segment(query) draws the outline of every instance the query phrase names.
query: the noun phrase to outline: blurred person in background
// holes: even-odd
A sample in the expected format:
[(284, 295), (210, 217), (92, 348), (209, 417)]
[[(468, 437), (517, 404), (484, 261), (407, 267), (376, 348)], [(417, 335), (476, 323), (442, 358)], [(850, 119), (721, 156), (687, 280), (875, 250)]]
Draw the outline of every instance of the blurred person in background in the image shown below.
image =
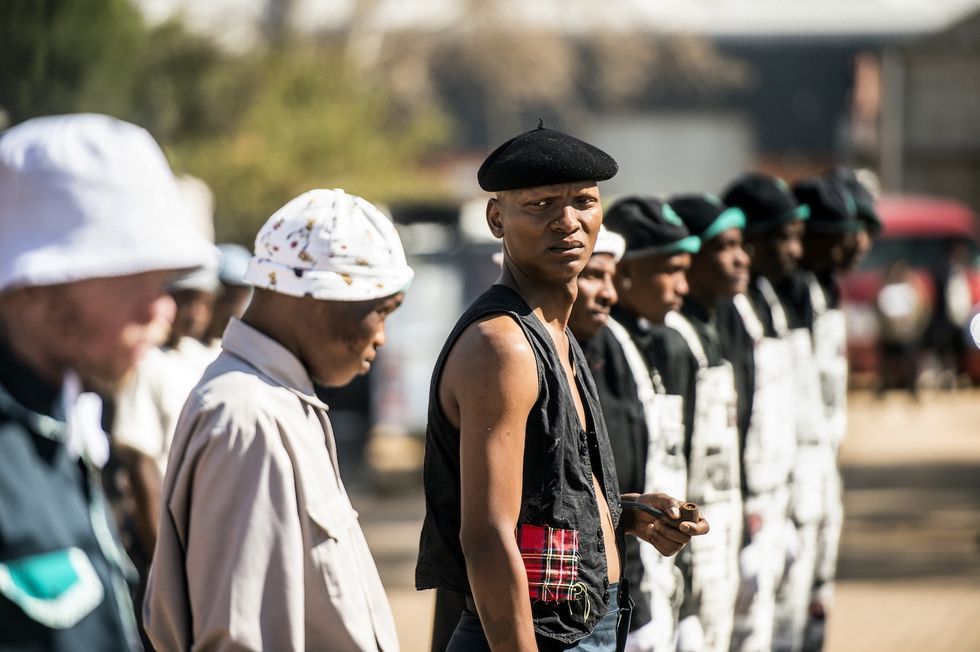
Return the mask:
[[(789, 419), (794, 425), (790, 441), (772, 442), (770, 450), (778, 451), (770, 461), (778, 467), (790, 459), (789, 512), (795, 527), (793, 539), (784, 548), (791, 561), (777, 589), (773, 650), (800, 650), (807, 617), (818, 547), (817, 542), (818, 527), (823, 514), (823, 439), (826, 435), (818, 367), (813, 353), (812, 338), (801, 316), (792, 306), (790, 293), (794, 274), (803, 255), (802, 241), (805, 221), (809, 218), (809, 208), (798, 203), (787, 184), (777, 177), (750, 172), (735, 180), (724, 193), (723, 200), (727, 205), (741, 209), (746, 219), (746, 249), (750, 255), (752, 276), (748, 296), (768, 335), (788, 340), (793, 370), (793, 413)], [(776, 468), (780, 476), (785, 469)]]
[[(649, 441), (623, 453), (641, 467), (635, 471), (648, 490), (661, 491), (692, 501), (697, 490), (690, 474), (694, 409), (688, 345), (679, 333), (663, 325), (668, 313), (681, 307), (688, 290), (686, 275), (692, 254), (701, 245), (666, 203), (650, 197), (626, 197), (613, 204), (607, 216), (608, 228), (626, 238), (626, 251), (615, 276), (618, 299), (610, 326), (624, 352), (639, 350), (649, 374), (645, 379), (638, 370), (639, 364), (631, 364), (642, 397), (653, 391), (648, 412)], [(701, 578), (692, 578), (693, 546), (678, 558), (666, 559), (649, 555), (641, 548), (645, 581), (642, 587), (651, 605), (651, 626), (634, 631), (630, 642), (639, 650), (673, 649), (679, 640), (683, 649), (702, 649), (712, 623), (702, 626), (700, 609), (702, 601), (705, 607), (722, 597), (698, 583)], [(724, 536), (715, 529), (706, 546)], [(710, 521), (714, 506), (701, 505)]]
[(847, 380), (846, 335), (844, 315), (840, 307), (839, 275), (847, 271), (848, 242), (865, 229), (858, 215), (857, 202), (839, 177), (827, 175), (798, 181), (793, 188), (797, 200), (811, 210), (804, 237), (803, 256), (795, 276), (790, 299), (811, 333), (820, 379), (821, 395), (827, 433), (821, 441), (824, 451), (824, 514), (818, 528), (818, 550), (807, 626), (803, 646), (803, 650), (820, 650), (823, 646), (827, 617), (832, 603), (839, 542), (843, 521), (842, 486), (837, 460), (839, 448), (847, 429)]
[[(704, 641), (694, 646), (685, 629), (680, 630), (679, 649), (727, 650), (731, 637), (738, 576), (737, 556), (741, 541), (742, 517), (735, 383), (731, 364), (723, 358), (715, 321), (715, 305), (721, 294), (730, 296), (731, 284), (738, 285), (737, 276), (747, 274), (747, 264), (740, 252), (739, 214), (732, 210), (723, 216), (725, 207), (702, 196), (677, 196), (680, 211), (669, 201), (661, 206), (665, 219), (685, 229), (690, 235), (685, 240), (688, 252), (683, 297), (663, 319), (665, 325), (681, 337), (681, 345), (666, 348), (660, 366), (668, 392), (684, 395), (685, 453), (687, 461), (687, 499), (698, 503), (713, 526), (713, 537), (694, 541), (687, 553), (688, 587), (680, 613), (696, 613)], [(706, 228), (721, 229), (702, 241), (701, 234)], [(697, 273), (692, 269), (695, 258), (701, 263)], [(705, 241), (710, 241), (709, 251), (701, 254)]]
[(313, 190), (295, 198), (270, 217), (259, 233), (245, 279), (255, 287), (253, 299), (241, 320), (233, 318), (225, 330), (221, 353), (191, 393), (177, 427), (163, 490), (163, 513), (144, 606), (146, 630), (155, 648), (164, 652), (203, 648), (354, 651), (399, 649), (393, 619), (378, 573), (339, 473), (335, 442), (326, 406), (315, 395), (314, 383), (338, 387), (367, 372), (385, 339), (385, 319), (398, 307), (413, 276), (393, 224), (374, 205), (341, 190)]
[(880, 359), (878, 396), (882, 397), (887, 390), (894, 388), (907, 390), (914, 398), (918, 399), (919, 358), (922, 340), (930, 321), (930, 306), (925, 298), (927, 290), (925, 281), (909, 267), (905, 259), (897, 259), (888, 266), (875, 302), (875, 306), (879, 321), (879, 339)]
[(216, 245), (221, 255), (218, 273), (220, 287), (212, 305), (210, 321), (201, 340), (213, 353), (215, 358), (220, 351), (220, 340), (231, 318), (240, 318), (244, 312), (252, 295), (252, 287), (244, 280), (251, 254), (244, 246), (230, 243)]
[[(487, 221), (493, 236), (503, 240), (502, 277), (462, 315), (446, 342), (433, 373), (424, 472), (426, 506), (415, 586), (453, 591), (465, 595), (466, 607), (449, 645), (449, 650), (538, 649), (619, 650), (629, 623), (628, 583), (620, 578), (624, 536), (631, 533), (653, 544), (664, 554), (676, 553), (692, 536), (708, 531), (706, 521), (669, 523), (637, 510), (623, 510), (610, 444), (595, 386), (582, 353), (566, 327), (577, 292), (577, 277), (591, 257), (603, 218), (597, 182), (611, 178), (617, 171), (615, 160), (593, 146), (542, 125), (508, 140), (488, 156), (477, 174), (482, 189), (496, 194), (487, 204)], [(678, 519), (679, 504), (666, 496), (626, 494)]]
[(931, 322), (929, 328), (930, 342), (938, 359), (940, 371), (940, 386), (946, 389), (955, 389), (959, 378), (965, 371), (967, 340), (966, 334), (973, 307), (973, 301), (968, 272), (972, 264), (967, 246), (961, 242), (953, 242), (948, 245), (946, 257), (940, 269), (934, 274), (935, 298)]
[(102, 404), (96, 393), (112, 395), (172, 317), (173, 306), (164, 292), (176, 271), (204, 264), (215, 256), (211, 245), (197, 236), (182, 211), (173, 175), (158, 145), (143, 129), (107, 116), (90, 114), (37, 118), (0, 134), (0, 432), (0, 648), (7, 650), (120, 650), (141, 648), (127, 583), (138, 579), (118, 542), (100, 483), (100, 470), (110, 458), (110, 443), (102, 427)]
[(883, 229), (883, 223), (876, 209), (876, 195), (864, 180), (865, 176), (859, 178), (855, 170), (844, 166), (836, 166), (822, 175), (831, 183), (840, 186), (853, 200), (857, 225), (855, 230), (844, 238), (843, 247), (843, 259), (839, 267), (842, 273), (855, 270), (870, 250), (874, 240), (880, 235)]
[[(755, 302), (743, 291), (717, 303), (717, 323), (724, 356), (733, 363), (738, 398), (737, 417), (741, 449), (741, 478), (744, 514), (744, 533), (739, 558), (739, 586), (731, 650), (771, 650), (775, 612), (775, 594), (787, 565), (789, 486), (796, 444), (792, 389), (794, 369), (791, 342), (772, 324), (772, 313), (767, 304)], [(760, 266), (747, 253), (748, 244), (743, 244), (750, 272)], [(742, 208), (732, 207), (726, 210), (739, 211), (745, 221)]]
[[(751, 262), (742, 245), (746, 216), (739, 207), (728, 207), (712, 195), (672, 198), (669, 202), (693, 234), (702, 238), (701, 250), (693, 257), (689, 278), (690, 293), (681, 310), (697, 330), (704, 350), (714, 350), (733, 366), (733, 379), (738, 402), (729, 413), (738, 434), (739, 490), (742, 496), (742, 511), (738, 516), (741, 536), (732, 544), (738, 556), (738, 586), (730, 650), (770, 650), (772, 645), (776, 587), (784, 569), (786, 513), (786, 477), (789, 466), (773, 457), (783, 449), (772, 441), (794, 436), (786, 425), (784, 402), (786, 398), (780, 387), (791, 381), (786, 347), (766, 340), (762, 325), (743, 295), (748, 290)], [(744, 317), (734, 305), (735, 300), (743, 304)], [(734, 337), (740, 338), (738, 346), (731, 346)]]

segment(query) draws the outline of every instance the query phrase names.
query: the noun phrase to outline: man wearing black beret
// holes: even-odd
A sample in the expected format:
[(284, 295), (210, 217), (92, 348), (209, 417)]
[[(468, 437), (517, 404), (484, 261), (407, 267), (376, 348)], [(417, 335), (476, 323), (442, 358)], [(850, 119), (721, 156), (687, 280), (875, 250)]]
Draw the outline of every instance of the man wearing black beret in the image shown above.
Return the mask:
[[(789, 548), (792, 564), (777, 591), (773, 647), (778, 650), (799, 650), (802, 643), (817, 555), (818, 526), (824, 514), (823, 485), (824, 443), (827, 431), (821, 395), (819, 373), (814, 355), (811, 335), (792, 300), (793, 276), (803, 255), (804, 222), (810, 218), (810, 207), (799, 203), (785, 182), (777, 177), (748, 173), (732, 184), (722, 198), (727, 204), (742, 209), (746, 216), (746, 239), (752, 262), (752, 279), (748, 295), (765, 327), (766, 335), (774, 335), (788, 341), (793, 368), (792, 400), (795, 441), (776, 440), (767, 448), (766, 463), (779, 467), (786, 462), (788, 449), (795, 446), (790, 459), (789, 510), (798, 542)], [(773, 468), (771, 476), (782, 475), (784, 468)]]
[[(699, 472), (700, 467), (691, 465), (699, 456), (699, 442), (694, 440), (694, 391), (698, 367), (688, 344), (680, 333), (663, 325), (669, 313), (681, 308), (688, 291), (687, 275), (692, 255), (698, 251), (701, 240), (691, 234), (670, 205), (652, 197), (635, 196), (621, 199), (610, 210), (606, 221), (610, 229), (623, 235), (627, 243), (626, 253), (617, 270), (616, 283), (620, 301), (614, 312), (614, 319), (629, 335), (650, 369), (663, 413), (658, 434), (651, 431), (650, 443), (633, 454), (645, 467), (645, 488), (683, 492), (687, 499), (697, 502), (713, 524), (717, 505), (699, 493), (691, 481), (690, 469)], [(722, 635), (717, 646), (708, 641), (715, 631), (713, 619), (704, 628), (700, 609), (702, 596), (706, 605), (718, 597), (714, 590), (700, 592), (702, 574), (693, 579), (690, 555), (674, 560), (662, 560), (643, 555), (652, 619), (649, 627), (636, 630), (631, 636), (636, 650), (655, 650), (671, 648), (679, 637), (681, 649), (727, 649), (728, 635)], [(725, 530), (713, 526), (711, 544), (727, 537)], [(704, 560), (703, 549), (693, 542), (690, 551), (694, 557)], [(681, 412), (669, 411), (679, 398)], [(664, 417), (673, 418), (673, 423), (665, 422)]]
[(853, 169), (845, 166), (837, 166), (824, 173), (823, 178), (830, 183), (851, 196), (854, 202), (858, 227), (851, 237), (845, 239), (845, 257), (842, 267), (843, 271), (851, 271), (857, 267), (869, 251), (872, 243), (883, 231), (883, 222), (877, 212), (875, 196), (858, 177)]
[[(449, 336), (433, 372), (424, 469), (426, 508), (416, 575), (417, 589), (436, 588), (463, 594), (467, 604), (447, 649), (465, 651), (487, 649), (526, 650), (546, 649), (615, 650), (628, 623), (628, 590), (618, 594), (624, 534), (636, 534), (665, 554), (674, 554), (695, 535), (707, 532), (707, 523), (658, 519), (638, 510), (622, 510), (610, 444), (594, 386), (583, 354), (566, 327), (577, 292), (576, 278), (590, 259), (603, 218), (597, 182), (612, 177), (618, 169), (614, 160), (602, 151), (567, 134), (540, 127), (517, 136), (494, 150), (477, 173), (481, 187), (496, 194), (487, 204), (487, 221), (492, 234), (503, 241), (501, 279), (471, 305)], [(624, 495), (679, 519), (679, 503), (665, 495)]]
[[(846, 407), (848, 365), (846, 357), (846, 332), (844, 315), (840, 307), (838, 275), (847, 271), (849, 243), (855, 240), (860, 232), (866, 231), (865, 221), (859, 217), (859, 205), (844, 177), (827, 175), (803, 180), (794, 185), (794, 194), (801, 203), (809, 206), (811, 215), (805, 234), (804, 253), (800, 269), (794, 276), (793, 298), (798, 311), (811, 332), (815, 357), (820, 375), (821, 395), (828, 435), (822, 440), (824, 451), (823, 465), (824, 509), (817, 535), (817, 557), (804, 640), (804, 650), (822, 650), (827, 615), (832, 601), (839, 540), (843, 521), (842, 484), (836, 455), (847, 428)], [(861, 199), (866, 214), (871, 195), (862, 187)]]

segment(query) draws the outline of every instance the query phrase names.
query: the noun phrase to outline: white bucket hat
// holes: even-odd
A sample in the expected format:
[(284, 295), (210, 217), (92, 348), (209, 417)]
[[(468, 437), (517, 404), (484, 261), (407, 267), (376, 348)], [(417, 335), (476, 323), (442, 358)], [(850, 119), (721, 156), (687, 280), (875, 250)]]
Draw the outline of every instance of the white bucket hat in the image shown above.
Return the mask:
[(336, 301), (360, 301), (390, 296), (406, 289), (414, 277), (414, 271), (408, 266), (399, 236), (392, 222), (374, 206), (365, 200), (339, 189), (315, 189), (294, 198), (270, 217), (256, 237), (254, 255), (250, 261), (244, 280), (256, 287), (294, 296)]
[(0, 291), (18, 286), (47, 285), (160, 270), (192, 268), (213, 263), (217, 252), (190, 224), (167, 161), (154, 139), (140, 127), (101, 114), (79, 114), (31, 119), (0, 134)]

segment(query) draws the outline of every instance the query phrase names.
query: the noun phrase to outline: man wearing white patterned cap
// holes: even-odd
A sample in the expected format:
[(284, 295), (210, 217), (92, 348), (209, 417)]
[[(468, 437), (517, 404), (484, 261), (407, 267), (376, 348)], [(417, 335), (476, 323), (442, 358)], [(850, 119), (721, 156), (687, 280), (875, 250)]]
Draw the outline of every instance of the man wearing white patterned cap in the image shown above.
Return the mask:
[(212, 246), (196, 235), (182, 211), (172, 173), (158, 145), (144, 129), (102, 115), (70, 115), (33, 119), (0, 134), (0, 624), (0, 650), (120, 650), (141, 648), (126, 583), (135, 580), (130, 562), (117, 542), (100, 483), (100, 470), (109, 456), (108, 440), (100, 425), (102, 402), (91, 390), (112, 393), (155, 340), (158, 325), (173, 318), (173, 306), (164, 291), (177, 271), (206, 264), (215, 254)]
[(393, 224), (372, 205), (341, 190), (312, 190), (292, 200), (272, 216), (260, 230), (245, 278), (256, 290), (243, 319), (232, 319), (224, 334), (221, 353), (191, 393), (178, 422), (164, 484), (162, 518), (144, 606), (147, 634), (160, 652), (194, 649), (389, 651), (398, 649), (392, 615), (372, 558), (339, 475), (336, 447), (327, 409), (314, 393), (314, 383), (339, 387), (368, 370), (384, 337), (384, 319), (398, 307), (413, 276)]

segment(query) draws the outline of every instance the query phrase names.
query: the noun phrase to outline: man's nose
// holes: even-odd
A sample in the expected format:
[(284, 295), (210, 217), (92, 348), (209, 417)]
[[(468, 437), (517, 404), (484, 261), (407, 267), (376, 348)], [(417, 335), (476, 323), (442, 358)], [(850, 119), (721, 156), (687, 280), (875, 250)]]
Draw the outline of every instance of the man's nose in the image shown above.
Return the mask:
[(169, 325), (173, 323), (176, 316), (176, 303), (171, 295), (167, 294), (162, 294), (146, 304), (142, 307), (137, 309), (138, 314), (134, 316), (137, 323), (164, 322)]
[(675, 292), (679, 295), (683, 296), (687, 296), (689, 292), (689, 287), (687, 278), (685, 274), (681, 274), (676, 284), (675, 288)]
[(747, 268), (751, 265), (751, 260), (747, 251), (742, 247), (738, 247), (735, 260), (737, 268)]
[(552, 223), (553, 228), (563, 233), (569, 234), (573, 233), (579, 229), (579, 213), (574, 206), (566, 205), (561, 209), (561, 213)]
[(615, 305), (618, 301), (618, 296), (615, 287), (611, 278), (604, 282), (602, 287), (600, 290), (598, 297), (603, 304), (609, 306)]
[(787, 253), (793, 260), (797, 261), (801, 259), (803, 254), (803, 249), (801, 240), (797, 239), (794, 239), (789, 242), (787, 249)]

